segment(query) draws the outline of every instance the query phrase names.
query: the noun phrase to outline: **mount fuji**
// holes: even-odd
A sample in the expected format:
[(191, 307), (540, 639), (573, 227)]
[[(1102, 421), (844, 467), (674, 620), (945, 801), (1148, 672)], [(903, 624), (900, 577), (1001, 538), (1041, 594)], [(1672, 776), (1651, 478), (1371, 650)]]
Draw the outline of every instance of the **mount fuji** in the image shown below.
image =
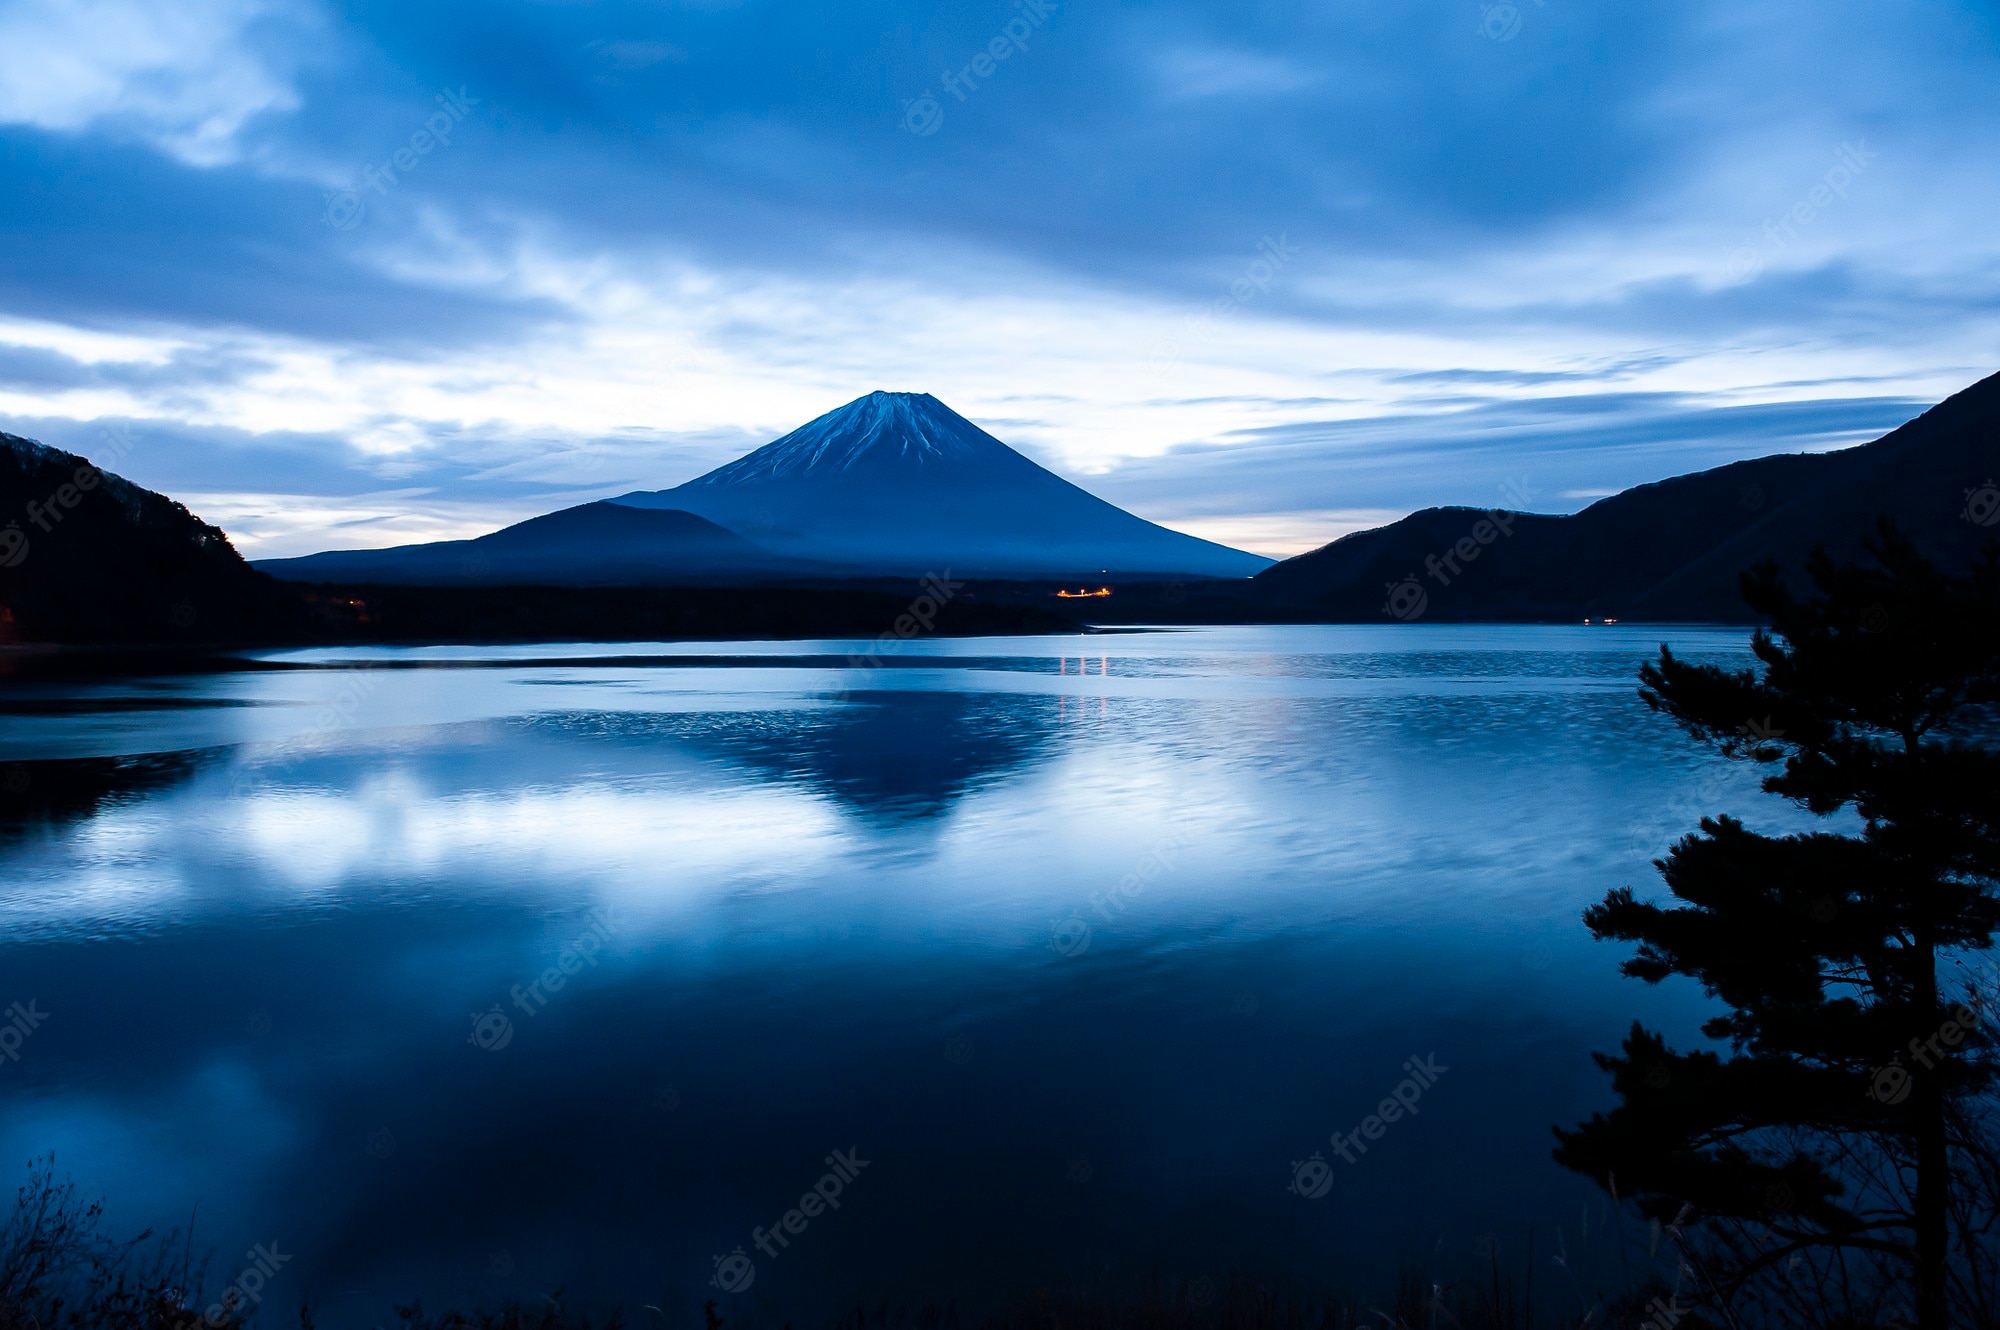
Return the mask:
[(991, 578), (1249, 578), (1274, 561), (1155, 525), (1090, 494), (1026, 458), (928, 394), (877, 392), (836, 409), (737, 460), (671, 489), (635, 492), (553, 513), (471, 540), (260, 561), (256, 567), (286, 580), (410, 583), (670, 584), (678, 580), (917, 575), (928, 572)]
[(780, 556), (881, 573), (911, 574), (944, 569), (980, 576), (1076, 576), (1249, 577), (1274, 561), (1164, 528), (1120, 509), (1034, 463), (928, 394), (876, 392), (849, 402), (736, 461), (672, 489), (627, 494), (608, 502), (629, 507), (680, 510), (701, 516)]

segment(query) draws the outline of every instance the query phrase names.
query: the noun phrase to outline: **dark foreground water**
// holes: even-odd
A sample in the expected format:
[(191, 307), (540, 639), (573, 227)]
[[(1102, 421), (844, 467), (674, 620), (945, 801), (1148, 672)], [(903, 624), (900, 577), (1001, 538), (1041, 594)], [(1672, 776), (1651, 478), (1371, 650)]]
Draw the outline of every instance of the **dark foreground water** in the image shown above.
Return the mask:
[[(1663, 638), (1700, 658), (1748, 658), (1737, 630), (1400, 626), (1243, 628), (1135, 635), (914, 643), (884, 669), (847, 669), (847, 643), (309, 652), (271, 658), (320, 668), (6, 688), (0, 723), (0, 999), (47, 1015), (0, 1060), (0, 1160), (53, 1152), (123, 1227), (187, 1224), (227, 1279), (259, 1241), (288, 1256), (268, 1288), (282, 1315), (310, 1296), (328, 1325), (375, 1325), (394, 1298), (463, 1302), (554, 1294), (688, 1324), (707, 1295), (745, 1323), (807, 1322), (856, 1293), (993, 1298), (1042, 1285), (1107, 1291), (1253, 1275), (1304, 1291), (1392, 1289), (1399, 1267), (1443, 1274), (1520, 1261), (1534, 1228), (1538, 1284), (1551, 1295), (1604, 1244), (1597, 1191), (1549, 1163), (1550, 1129), (1608, 1103), (1590, 1057), (1640, 1016), (1686, 1038), (1701, 1011), (1698, 991), (1626, 981), (1577, 916), (1610, 886), (1653, 883), (1648, 861), (1706, 811), (1759, 812), (1753, 773), (1705, 755), (1635, 700), (1634, 671)], [(1399, 1089), (1412, 1110), (1366, 1134), (1363, 1121)]]

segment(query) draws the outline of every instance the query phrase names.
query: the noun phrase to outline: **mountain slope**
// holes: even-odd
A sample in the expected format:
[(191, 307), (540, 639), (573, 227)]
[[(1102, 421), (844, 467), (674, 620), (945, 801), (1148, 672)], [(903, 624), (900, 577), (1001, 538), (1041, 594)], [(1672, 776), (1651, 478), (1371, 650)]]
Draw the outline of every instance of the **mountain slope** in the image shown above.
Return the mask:
[(1156, 575), (1248, 577), (1272, 561), (1158, 526), (1126, 512), (1047, 471), (926, 394), (874, 392), (827, 414), (740, 459), (670, 490), (626, 494), (611, 502), (635, 507), (681, 509), (704, 516), (781, 554), (845, 566), (856, 571), (905, 574), (950, 568), (955, 574), (989, 576)]
[(293, 558), (258, 561), (257, 568), (289, 581), (438, 585), (479, 584), (562, 585), (644, 585), (682, 578), (740, 574), (781, 566), (767, 551), (707, 519), (676, 509), (653, 510), (595, 501), (534, 518), (478, 538), (370, 550), (329, 552)]
[(0, 641), (204, 641), (242, 638), (263, 633), (292, 612), (282, 588), (248, 567), (220, 529), (201, 521), (178, 502), (95, 467), (86, 458), (0, 432), (0, 614)]
[[(1839, 558), (1857, 557), (1879, 514), (1893, 516), (1923, 552), (1949, 567), (1964, 567), (1988, 539), (2000, 538), (2000, 492), (1987, 496), (1988, 483), (2000, 473), (2000, 374), (1974, 384), (1877, 441), (1832, 453), (1781, 455), (1745, 461), (1626, 490), (1570, 516), (1495, 514), (1464, 508), (1426, 509), (1390, 526), (1355, 534), (1272, 567), (1251, 584), (1255, 603), (1319, 617), (1363, 621), (1394, 617), (1441, 619), (1554, 619), (1609, 616), (1634, 619), (1741, 620), (1747, 616), (1737, 591), (1740, 571), (1764, 558), (1796, 571), (1816, 544)], [(1411, 613), (1420, 589), (1423, 608)]]

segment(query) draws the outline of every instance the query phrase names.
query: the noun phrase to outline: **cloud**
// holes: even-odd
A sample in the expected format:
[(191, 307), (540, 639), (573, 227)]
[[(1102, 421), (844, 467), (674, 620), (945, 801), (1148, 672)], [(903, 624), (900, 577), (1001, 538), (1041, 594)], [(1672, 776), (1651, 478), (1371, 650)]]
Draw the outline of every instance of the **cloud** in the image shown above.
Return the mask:
[(1446, 369), (1406, 373), (1393, 376), (1392, 382), (1412, 384), (1495, 385), (1530, 387), (1569, 382), (1589, 381), (1603, 376), (1586, 371), (1553, 371)]
[(295, 33), (290, 42), (262, 40), (261, 28), (284, 18), (301, 27), (304, 15), (284, 13), (266, 0), (175, 0), (170, 5), (137, 0), (12, 0), (0, 13), (0, 122), (65, 132), (99, 129), (113, 135), (135, 137), (198, 167), (234, 161), (241, 153), (240, 132), (258, 115), (296, 110), (301, 103), (289, 80), (286, 68), (305, 54)]
[(1184, 46), (1166, 50), (1157, 59), (1156, 73), (1162, 97), (1168, 100), (1238, 96), (1277, 98), (1301, 91), (1319, 82), (1325, 75), (1280, 56), (1219, 46)]
[(1428, 506), (1501, 504), (1505, 489), (1535, 494), (1534, 511), (1576, 511), (1595, 498), (1656, 479), (1779, 452), (1816, 451), (1866, 442), (1924, 411), (1930, 402), (1892, 397), (1824, 398), (1737, 406), (1692, 394), (1611, 392), (1527, 399), (1463, 399), (1444, 412), (1398, 413), (1287, 423), (1186, 444), (1157, 456), (1127, 462), (1092, 481), (1095, 489), (1116, 501), (1157, 508), (1169, 506), (1215, 530), (1229, 525), (1231, 514), (1261, 514), (1244, 531), (1284, 514), (1353, 510), (1400, 515)]
[(47, 394), (86, 389), (151, 390), (167, 397), (184, 396), (185, 390), (232, 384), (271, 366), (256, 357), (217, 348), (176, 348), (160, 360), (82, 360), (47, 347), (10, 345), (0, 340), (0, 390), (17, 389)]
[(669, 42), (638, 40), (613, 40), (599, 38), (586, 43), (585, 49), (595, 55), (609, 71), (621, 74), (648, 69), (663, 62), (685, 63), (689, 56), (685, 50)]

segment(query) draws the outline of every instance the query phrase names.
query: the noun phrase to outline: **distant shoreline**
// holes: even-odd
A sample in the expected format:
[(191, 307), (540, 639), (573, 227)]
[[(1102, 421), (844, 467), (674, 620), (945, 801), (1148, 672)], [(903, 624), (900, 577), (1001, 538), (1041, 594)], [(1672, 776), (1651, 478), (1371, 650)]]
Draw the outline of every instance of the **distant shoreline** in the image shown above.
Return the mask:
[[(895, 652), (857, 661), (856, 655), (832, 653), (630, 652), (597, 654), (533, 653), (533, 648), (563, 646), (614, 646), (640, 642), (715, 643), (758, 641), (872, 640), (869, 636), (834, 633), (785, 636), (750, 634), (725, 637), (627, 638), (558, 636), (522, 638), (356, 639), (198, 644), (150, 643), (0, 643), (0, 677), (36, 679), (379, 669), (686, 668), (715, 669), (768, 668), (778, 661), (788, 668), (861, 669), (942, 669), (977, 659)], [(1565, 621), (1440, 621), (1429, 625), (1340, 621), (1265, 620), (1234, 622), (1133, 624), (1087, 624), (1026, 630), (998, 628), (933, 635), (951, 640), (1009, 637), (1073, 638), (1148, 635), (1250, 627), (1405, 627), (1419, 636), (1424, 628), (1554, 628), (1583, 626)], [(323, 660), (282, 660), (259, 657), (258, 652), (324, 649), (376, 649), (396, 651), (452, 647), (522, 647), (524, 654), (451, 658), (350, 658)], [(1675, 620), (1671, 621), (1622, 621), (1613, 627), (1650, 630), (1748, 630), (1746, 623)]]

